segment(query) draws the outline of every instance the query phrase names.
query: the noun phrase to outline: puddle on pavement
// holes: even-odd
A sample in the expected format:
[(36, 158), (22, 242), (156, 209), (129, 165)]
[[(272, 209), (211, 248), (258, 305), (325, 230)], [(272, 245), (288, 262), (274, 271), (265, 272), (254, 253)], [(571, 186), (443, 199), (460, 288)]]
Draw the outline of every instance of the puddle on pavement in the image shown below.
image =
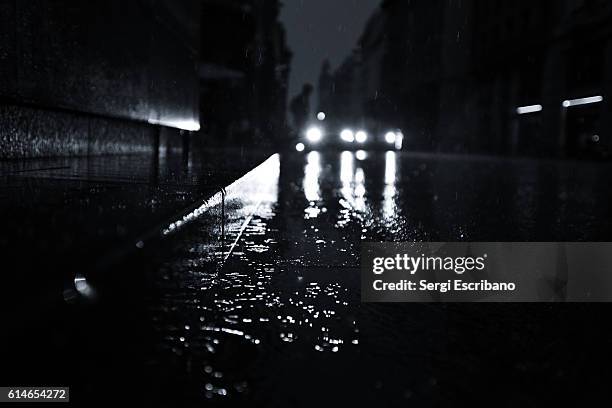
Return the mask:
[[(365, 204), (358, 167), (356, 180), (346, 180), (342, 186), (329, 185), (333, 177), (321, 178), (332, 170), (316, 152), (307, 156), (299, 186), (293, 177), (280, 186), (278, 177), (269, 181), (273, 187), (264, 197), (242, 197), (232, 203), (234, 207), (228, 216), (226, 243), (236, 245), (220, 272), (211, 268), (209, 247), (196, 240), (182, 244), (186, 252), (160, 268), (164, 288), (161, 305), (153, 311), (154, 320), (164, 349), (189, 370), (191, 379), (206, 399), (222, 399), (253, 391), (253, 382), (265, 384), (268, 380), (255, 374), (288, 354), (307, 362), (312, 354), (339, 354), (348, 352), (354, 355), (358, 351), (360, 332), (355, 309), (359, 302), (358, 294), (359, 276), (355, 255), (361, 238)], [(301, 190), (301, 194), (295, 195), (295, 189)]]
[[(402, 156), (393, 152), (320, 154), (313, 152), (281, 161), (280, 173), (266, 179), (272, 188), (263, 195), (245, 194), (229, 202), (225, 242), (234, 248), (220, 272), (210, 265), (209, 250), (196, 233), (183, 239), (182, 252), (161, 268), (158, 281), (162, 299), (152, 312), (161, 347), (192, 390), (194, 400), (205, 398), (221, 403), (245, 397), (262, 405), (298, 405), (292, 393), (301, 392), (300, 403), (306, 406), (320, 401), (303, 394), (306, 386), (316, 380), (313, 392), (324, 396), (327, 388), (336, 396), (339, 388), (350, 390), (357, 384), (372, 387), (374, 402), (395, 396), (428, 400), (437, 395), (436, 354), (449, 353), (447, 327), (458, 329), (466, 317), (443, 305), (437, 308), (426, 305), (360, 305), (359, 243), (366, 241), (460, 240), (484, 238), (510, 241), (516, 237), (497, 237), (499, 231), (512, 231), (517, 237), (536, 236), (529, 223), (514, 220), (481, 218), (482, 208), (499, 207), (500, 197), (514, 197), (518, 208), (540, 205), (537, 197), (524, 197), (515, 189), (517, 182), (501, 184), (489, 163), (454, 161), (445, 163)], [(521, 179), (525, 165), (501, 164), (506, 179)], [(413, 367), (407, 377), (395, 377), (392, 368)], [(354, 398), (361, 398), (360, 393), (352, 393)], [(487, 185), (487, 191), (475, 186)]]
[[(263, 195), (243, 195), (231, 201), (226, 230), (226, 244), (231, 246), (232, 252), (221, 270), (213, 272), (210, 263), (199, 261), (199, 250), (204, 248), (197, 240), (184, 243), (189, 252), (163, 267), (174, 275), (173, 292), (167, 291), (162, 307), (154, 313), (163, 347), (185, 366), (198, 396), (220, 401), (246, 394), (261, 401), (266, 390), (292, 389), (293, 378), (304, 378), (309, 373), (324, 369), (328, 374), (317, 373), (321, 385), (329, 374), (329, 387), (344, 382), (351, 388), (360, 372), (361, 335), (359, 318), (360, 292), (359, 250), (361, 242), (405, 229), (405, 218), (399, 210), (397, 188), (399, 164), (395, 153), (344, 152), (332, 155), (309, 152), (301, 161), (289, 160), (282, 162), (280, 176), (266, 180), (272, 188)], [(320, 360), (324, 356), (339, 359), (332, 369)], [(335, 379), (333, 370), (344, 371), (342, 380)], [(290, 400), (276, 395), (273, 401)], [(196, 257), (191, 263), (184, 260)]]

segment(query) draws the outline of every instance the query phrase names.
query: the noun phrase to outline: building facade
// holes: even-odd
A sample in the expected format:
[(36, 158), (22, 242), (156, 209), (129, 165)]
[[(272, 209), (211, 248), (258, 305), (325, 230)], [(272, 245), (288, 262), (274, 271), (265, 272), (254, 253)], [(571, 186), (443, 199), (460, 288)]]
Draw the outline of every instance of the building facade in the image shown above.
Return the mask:
[[(403, 128), (407, 148), (418, 150), (565, 157), (609, 157), (612, 146), (610, 108), (612, 73), (612, 8), (609, 2), (597, 0), (529, 1), (446, 0), (437, 2), (421, 0), (384, 0), (367, 25), (356, 50), (347, 61), (359, 56), (359, 64), (353, 68), (359, 75), (347, 76), (345, 64), (332, 74), (337, 105), (348, 106), (345, 93), (337, 92), (341, 88), (359, 88), (358, 108), (350, 113), (354, 116)], [(343, 83), (352, 78), (361, 84), (350, 85)]]
[(291, 53), (287, 46), (285, 30), (278, 18), (281, 5), (279, 1), (249, 0), (203, 0), (202, 12), (201, 93), (202, 120), (205, 131), (203, 143), (225, 144), (231, 142), (239, 144), (263, 144), (273, 145), (287, 129), (286, 116), (287, 88), (290, 69)]

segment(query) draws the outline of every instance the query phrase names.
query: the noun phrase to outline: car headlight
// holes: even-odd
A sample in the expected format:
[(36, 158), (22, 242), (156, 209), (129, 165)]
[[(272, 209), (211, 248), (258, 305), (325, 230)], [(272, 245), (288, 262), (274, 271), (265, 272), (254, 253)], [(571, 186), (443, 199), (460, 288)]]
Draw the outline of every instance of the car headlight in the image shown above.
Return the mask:
[(392, 132), (387, 132), (385, 135), (385, 141), (389, 144), (394, 144), (396, 141), (397, 137), (396, 133)]
[(397, 150), (401, 150), (402, 149), (404, 136), (401, 130), (398, 130), (396, 133), (395, 147)]
[(364, 131), (358, 131), (355, 135), (355, 140), (359, 143), (364, 143), (366, 142), (368, 137), (366, 132)]
[(323, 136), (321, 129), (316, 127), (312, 127), (307, 130), (306, 135), (307, 140), (313, 143), (318, 143), (316, 142), (322, 141), (321, 140)]
[(346, 142), (351, 143), (353, 143), (355, 140), (355, 136), (353, 131), (349, 129), (344, 129), (340, 134), (341, 139)]

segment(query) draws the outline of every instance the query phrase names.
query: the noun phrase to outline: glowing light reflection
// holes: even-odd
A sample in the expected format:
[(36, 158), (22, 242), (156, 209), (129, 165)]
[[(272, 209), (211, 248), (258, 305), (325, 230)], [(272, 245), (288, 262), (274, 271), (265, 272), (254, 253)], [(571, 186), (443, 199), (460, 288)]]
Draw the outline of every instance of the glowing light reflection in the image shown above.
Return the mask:
[(313, 127), (309, 129), (308, 129), (306, 133), (306, 137), (310, 142), (315, 143), (316, 143), (322, 140), (323, 134), (321, 129), (317, 127)]
[(340, 134), (341, 139), (344, 141), (348, 143), (353, 143), (355, 140), (355, 136), (353, 131), (349, 129), (344, 129)]
[(365, 181), (365, 174), (362, 168), (357, 168), (355, 175), (354, 198), (353, 204), (355, 209), (360, 212), (366, 212), (366, 205), (365, 198), (366, 194)]
[(563, 107), (569, 108), (567, 107), (577, 106), (596, 103), (602, 102), (604, 100), (603, 96), (593, 96), (591, 97), (581, 98), (569, 100), (565, 100), (563, 103)]
[(368, 137), (367, 133), (364, 131), (358, 131), (355, 135), (355, 140), (359, 143), (364, 143), (367, 141)]
[(74, 278), (74, 282), (75, 288), (81, 295), (85, 297), (90, 298), (94, 296), (95, 292), (93, 288), (82, 274), (77, 274)]
[(537, 104), (539, 105), (534, 105), (519, 107), (517, 109), (517, 114), (522, 115), (532, 113), (536, 113), (542, 111), (543, 109), (542, 105)]
[(383, 203), (382, 208), (383, 218), (388, 221), (395, 217), (397, 210), (396, 198), (397, 192), (396, 186), (397, 168), (397, 157), (396, 153), (391, 151), (386, 153), (385, 160), (385, 187), (383, 193)]
[(188, 131), (200, 131), (200, 124), (198, 121), (190, 120), (180, 120), (170, 119), (164, 120), (152, 119), (148, 119), (148, 123), (156, 125), (161, 125)]
[[(240, 178), (222, 190), (202, 202), (194, 209), (186, 213), (162, 229), (162, 235), (165, 236), (173, 233), (188, 224), (199, 218), (213, 208), (222, 204), (224, 199), (224, 195), (233, 195), (237, 196), (248, 197), (257, 204), (253, 204), (257, 208), (262, 201), (271, 200), (277, 195), (277, 191), (269, 191), (261, 190), (261, 185), (269, 185), (269, 180), (278, 180), (280, 172), (280, 159), (278, 154), (272, 156), (263, 163)], [(277, 185), (273, 185), (273, 189), (277, 189)]]
[(385, 160), (385, 184), (389, 185), (391, 184), (395, 184), (396, 176), (396, 153), (391, 151), (386, 153)]
[(404, 136), (402, 132), (400, 131), (396, 132), (395, 147), (397, 150), (401, 150), (403, 146), (403, 142)]
[(353, 179), (354, 156), (352, 152), (345, 151), (341, 155), (340, 179), (344, 188), (348, 184), (352, 183)]
[(355, 210), (363, 213), (366, 209), (365, 195), (366, 197), (365, 178), (365, 171), (360, 167), (355, 168), (355, 153), (345, 151), (341, 155), (340, 177), (341, 183), (341, 193), (345, 203)]
[(320, 154), (314, 150), (307, 155), (307, 163), (305, 167), (305, 174), (303, 183), (303, 187), (305, 196), (308, 201), (318, 201), (321, 199), (320, 194), (320, 188), (319, 179), (321, 171), (320, 158)]

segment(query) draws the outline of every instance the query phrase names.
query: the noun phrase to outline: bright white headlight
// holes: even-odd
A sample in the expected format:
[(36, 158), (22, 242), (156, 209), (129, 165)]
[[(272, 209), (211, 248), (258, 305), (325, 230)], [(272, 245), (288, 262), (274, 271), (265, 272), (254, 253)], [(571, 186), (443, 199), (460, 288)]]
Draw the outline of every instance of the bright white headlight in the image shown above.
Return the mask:
[(344, 129), (340, 134), (341, 139), (346, 142), (350, 143), (354, 142), (355, 138), (354, 133), (352, 130), (348, 129)]
[(396, 141), (396, 134), (393, 132), (387, 132), (385, 135), (385, 141), (389, 144), (394, 144)]
[(355, 140), (359, 143), (364, 143), (366, 142), (368, 137), (366, 132), (364, 131), (358, 131), (355, 135)]
[(311, 127), (313, 128), (308, 129), (306, 133), (306, 137), (310, 142), (315, 143), (321, 141), (323, 135), (321, 129), (320, 129), (316, 127)]

